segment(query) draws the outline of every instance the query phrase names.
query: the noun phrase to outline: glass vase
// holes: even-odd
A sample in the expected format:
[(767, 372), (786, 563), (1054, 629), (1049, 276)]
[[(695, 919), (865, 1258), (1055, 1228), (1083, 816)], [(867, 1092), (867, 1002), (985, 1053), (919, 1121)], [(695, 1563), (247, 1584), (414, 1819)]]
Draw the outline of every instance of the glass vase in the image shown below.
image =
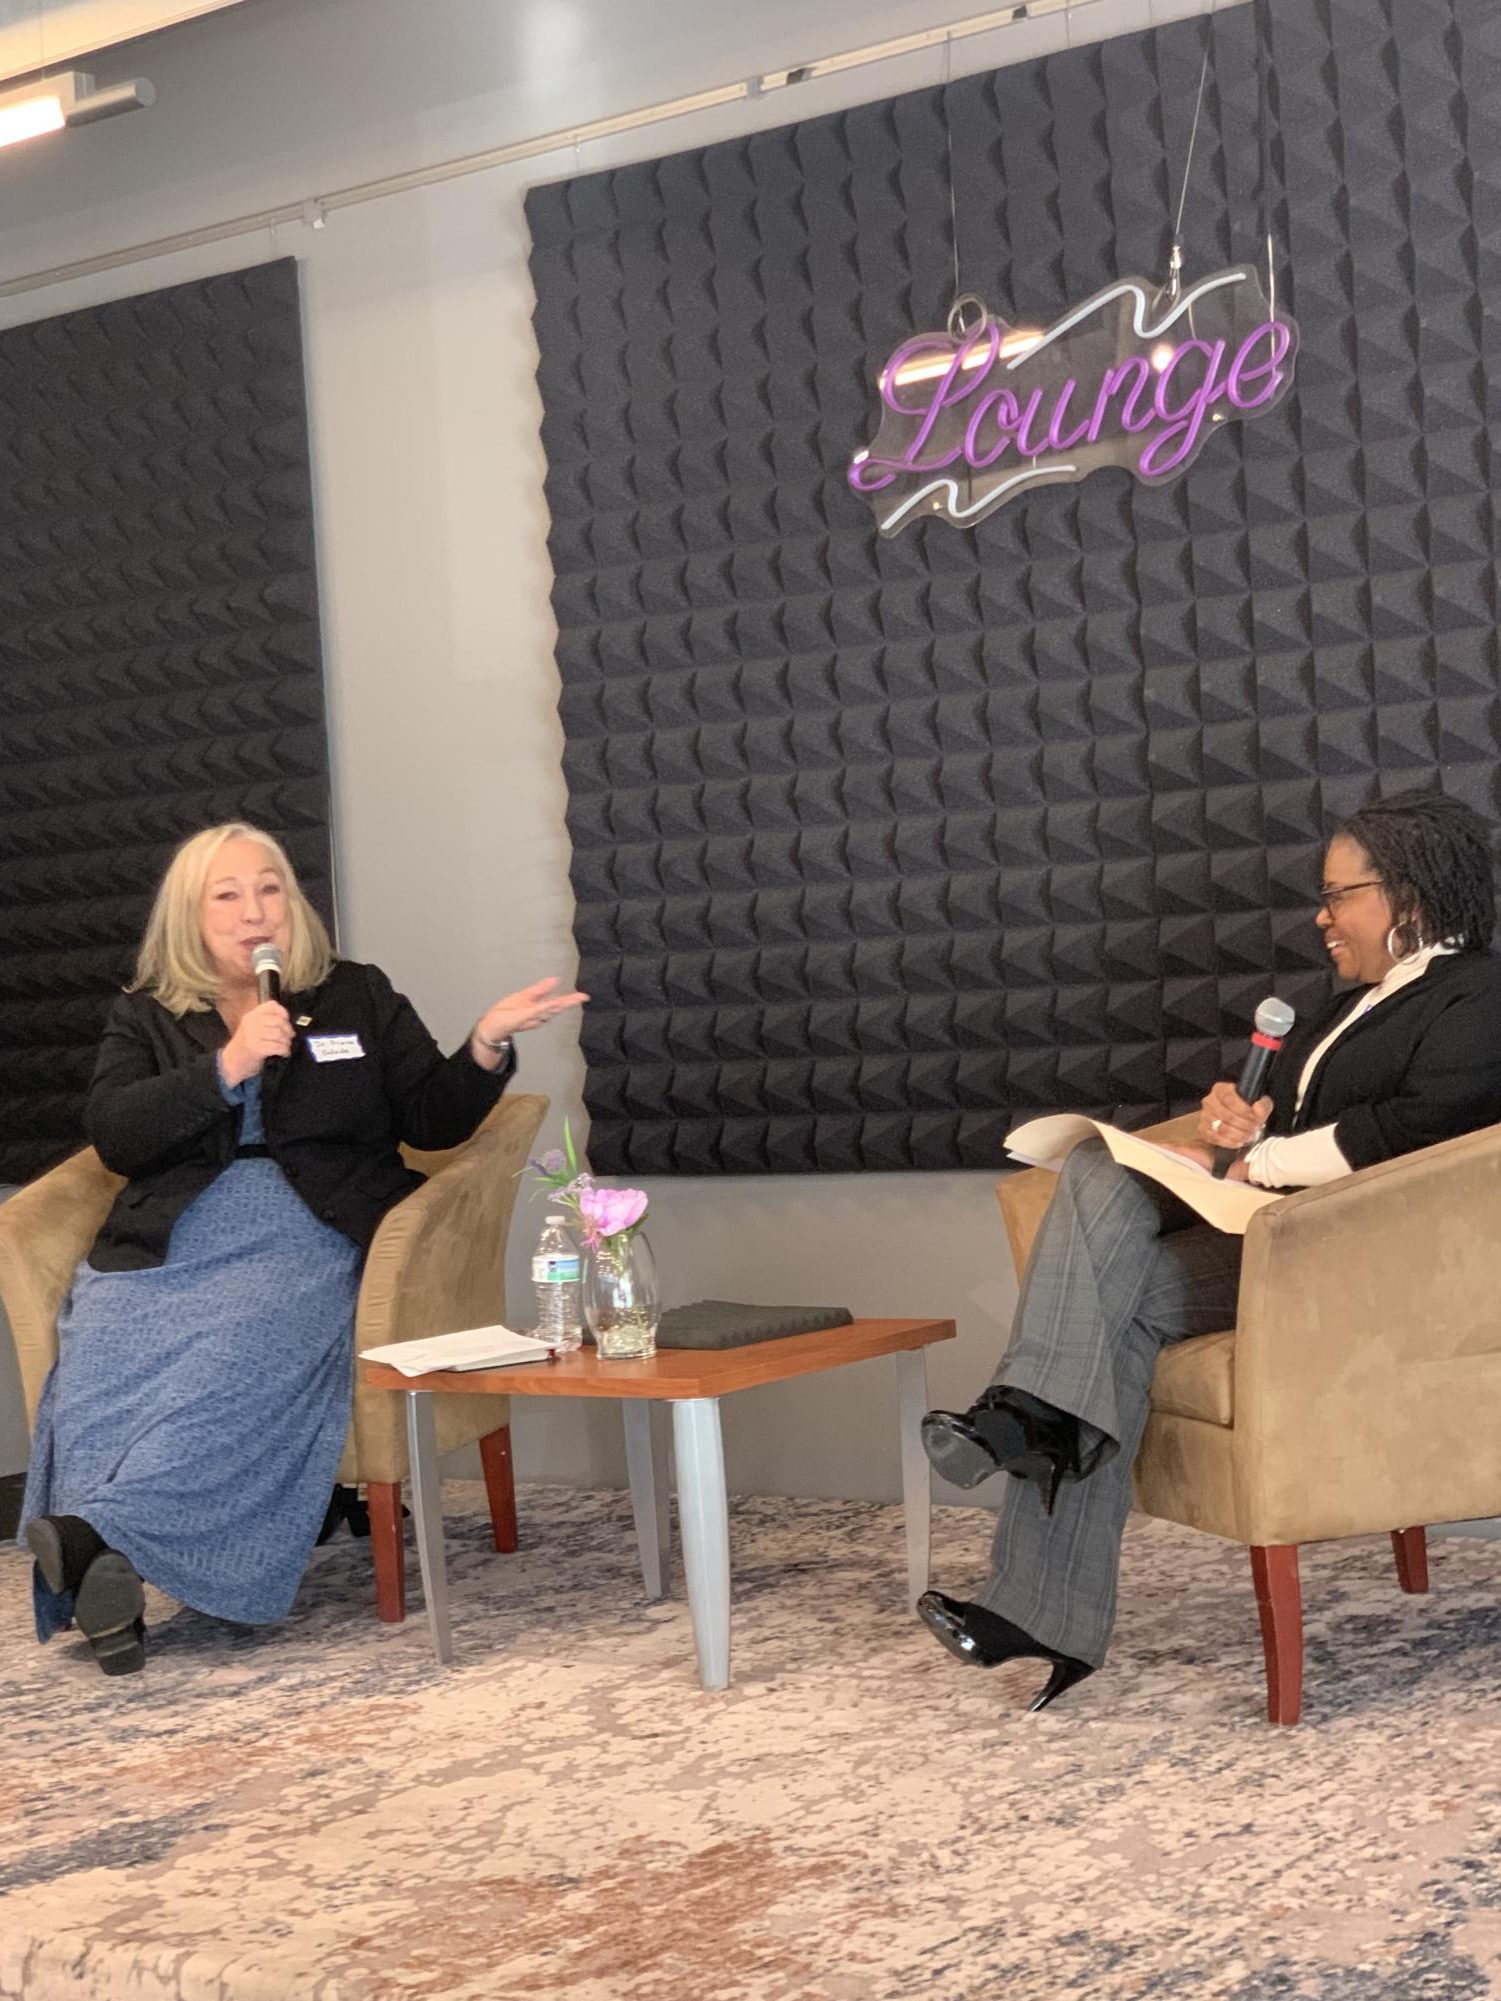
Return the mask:
[(648, 1241), (638, 1229), (603, 1239), (587, 1249), (584, 1278), (584, 1315), (601, 1359), (641, 1359), (654, 1356), (660, 1309), (660, 1292), (655, 1264)]

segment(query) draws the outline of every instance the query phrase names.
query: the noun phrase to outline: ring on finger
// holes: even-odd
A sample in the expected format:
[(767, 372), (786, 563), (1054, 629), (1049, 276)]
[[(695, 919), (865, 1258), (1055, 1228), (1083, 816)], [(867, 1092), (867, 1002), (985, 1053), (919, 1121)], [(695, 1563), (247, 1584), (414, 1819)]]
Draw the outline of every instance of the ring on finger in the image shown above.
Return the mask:
[(1215, 1117), (1211, 1122), (1210, 1128), (1211, 1132), (1216, 1133), (1221, 1131), (1223, 1122), (1221, 1118)]

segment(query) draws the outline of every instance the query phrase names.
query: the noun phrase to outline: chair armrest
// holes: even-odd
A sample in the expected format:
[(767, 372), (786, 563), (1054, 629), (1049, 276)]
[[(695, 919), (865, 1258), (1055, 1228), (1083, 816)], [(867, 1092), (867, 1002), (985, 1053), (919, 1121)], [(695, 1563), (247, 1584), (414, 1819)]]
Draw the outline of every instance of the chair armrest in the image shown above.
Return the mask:
[[(1050, 1169), (1030, 1168), (1006, 1173), (997, 1184), (996, 1193), (1010, 1244), (1016, 1275), (1020, 1281), (1030, 1257), (1033, 1242), (1050, 1202), (1058, 1176)], [(1191, 1113), (1141, 1130), (1140, 1137), (1164, 1144), (1181, 1143), (1192, 1138), (1197, 1130), (1198, 1113)]]
[(37, 1402), (57, 1352), (57, 1321), (78, 1264), (88, 1251), (125, 1180), (106, 1169), (92, 1147), (78, 1152), (0, 1204), (0, 1297), (14, 1337), (29, 1424), (34, 1420)]
[(1234, 1397), (1238, 1491), (1245, 1507), (1259, 1496), (1258, 1540), (1276, 1540), (1279, 1522), (1304, 1523), (1299, 1540), (1369, 1528), (1489, 1515), (1501, 1508), (1501, 1465), (1488, 1445), (1501, 1427), (1501, 1321), (1496, 1274), (1497, 1223), (1501, 1216), (1501, 1127), (1491, 1127), (1285, 1198), (1258, 1212), (1247, 1231), (1237, 1327)]
[(355, 1350), (504, 1321), (504, 1267), (507, 1236), (522, 1173), (549, 1101), (542, 1095), (517, 1095), (505, 1097), (467, 1144), (450, 1152), (429, 1179), (388, 1213), (375, 1236), (362, 1279), (355, 1324)]

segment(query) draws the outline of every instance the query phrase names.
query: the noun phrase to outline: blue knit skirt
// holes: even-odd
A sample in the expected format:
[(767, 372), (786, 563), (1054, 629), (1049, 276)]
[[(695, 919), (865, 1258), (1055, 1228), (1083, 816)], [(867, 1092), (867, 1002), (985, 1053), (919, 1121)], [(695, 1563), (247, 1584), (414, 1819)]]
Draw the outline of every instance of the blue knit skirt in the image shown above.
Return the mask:
[[(349, 1421), (353, 1370), (353, 1318), (362, 1259), (354, 1243), (316, 1218), (269, 1158), (235, 1160), (179, 1217), (162, 1267), (107, 1274), (81, 1264), (59, 1325), (59, 1357), (40, 1398), (22, 1520), (41, 1514), (81, 1515), (153, 1585), (202, 1612), (249, 1625), (276, 1621), (290, 1608), (327, 1507)], [(71, 1601), (48, 1591), (37, 1576), (38, 1636), (45, 1640), (71, 1620)], [(244, 1139), (260, 1137), (254, 1102), (247, 1104)]]

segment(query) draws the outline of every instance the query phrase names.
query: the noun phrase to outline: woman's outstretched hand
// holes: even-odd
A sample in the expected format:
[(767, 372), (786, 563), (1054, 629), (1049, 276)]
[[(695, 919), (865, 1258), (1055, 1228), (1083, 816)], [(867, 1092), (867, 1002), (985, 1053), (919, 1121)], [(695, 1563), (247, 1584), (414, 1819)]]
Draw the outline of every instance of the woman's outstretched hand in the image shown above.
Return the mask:
[(519, 1033), (542, 1027), (560, 1014), (586, 1002), (589, 995), (577, 990), (561, 994), (554, 991), (559, 985), (557, 978), (547, 978), (501, 998), (480, 1018), (471, 1037), (471, 1053), (476, 1063), (486, 1069), (496, 1069), (504, 1053), (498, 1046)]

